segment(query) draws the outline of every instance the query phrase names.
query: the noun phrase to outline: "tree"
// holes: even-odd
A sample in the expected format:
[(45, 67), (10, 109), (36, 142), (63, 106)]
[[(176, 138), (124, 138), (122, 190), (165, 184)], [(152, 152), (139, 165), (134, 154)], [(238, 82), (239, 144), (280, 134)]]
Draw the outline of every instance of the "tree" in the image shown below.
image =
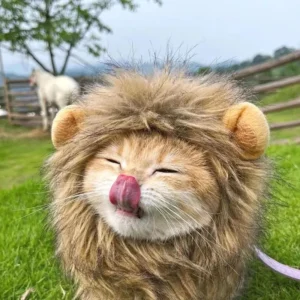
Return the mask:
[(197, 70), (196, 74), (200, 75), (204, 75), (209, 73), (212, 72), (212, 68), (210, 67), (201, 67)]
[[(109, 9), (116, 4), (120, 4), (124, 8), (134, 11), (137, 7), (135, 0), (0, 0), (0, 42), (7, 46), (9, 50), (24, 54), (30, 57), (43, 69), (56, 75), (64, 73), (74, 49), (80, 46), (84, 47), (90, 54), (96, 57), (100, 56), (105, 49), (101, 46), (100, 39), (100, 34), (104, 32), (110, 33), (111, 29), (101, 21), (100, 16), (102, 12)], [(50, 68), (39, 58), (36, 50), (34, 50), (34, 44), (42, 46), (42, 51), (46, 51), (49, 55), (51, 66)], [(63, 57), (63, 64), (58, 68), (57, 62), (58, 50), (60, 57)], [(161, 0), (151, 0), (157, 3), (161, 5)]]
[(293, 48), (291, 48), (284, 46), (280, 48), (279, 48), (274, 51), (274, 57), (275, 59), (281, 57), (281, 56), (289, 54), (295, 51), (295, 49)]
[(252, 61), (252, 65), (254, 65), (262, 63), (267, 61), (271, 59), (272, 57), (268, 55), (257, 54), (253, 59)]

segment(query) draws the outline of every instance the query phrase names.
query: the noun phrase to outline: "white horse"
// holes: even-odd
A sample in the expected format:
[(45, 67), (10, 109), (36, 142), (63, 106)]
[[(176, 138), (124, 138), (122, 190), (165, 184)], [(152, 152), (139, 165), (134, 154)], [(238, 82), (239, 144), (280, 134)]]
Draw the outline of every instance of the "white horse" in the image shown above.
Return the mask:
[(47, 72), (40, 70), (33, 70), (33, 71), (30, 77), (30, 86), (37, 86), (37, 90), (43, 118), (43, 129), (47, 130), (49, 125), (48, 116), (47, 106), (56, 106), (60, 109), (71, 103), (73, 99), (77, 97), (80, 92), (80, 88), (78, 83), (72, 78), (68, 76), (55, 76)]

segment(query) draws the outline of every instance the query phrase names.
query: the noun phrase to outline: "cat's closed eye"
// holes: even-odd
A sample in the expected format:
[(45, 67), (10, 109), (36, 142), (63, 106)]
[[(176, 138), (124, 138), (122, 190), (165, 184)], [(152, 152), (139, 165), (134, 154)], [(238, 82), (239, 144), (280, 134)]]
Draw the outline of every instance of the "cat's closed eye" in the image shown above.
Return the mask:
[(153, 172), (156, 173), (158, 172), (159, 173), (179, 173), (177, 170), (164, 168), (161, 168), (157, 169)]
[(105, 160), (113, 164), (119, 164), (117, 165), (121, 166), (121, 163), (118, 161), (113, 159), (107, 158), (105, 158)]

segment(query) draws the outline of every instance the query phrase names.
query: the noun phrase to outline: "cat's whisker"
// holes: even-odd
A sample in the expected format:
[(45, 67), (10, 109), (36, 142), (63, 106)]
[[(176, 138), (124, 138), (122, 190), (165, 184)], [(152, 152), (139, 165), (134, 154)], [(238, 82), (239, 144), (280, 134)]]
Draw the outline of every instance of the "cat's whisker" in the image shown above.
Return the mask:
[(44, 210), (46, 208), (43, 207), (41, 208), (40, 208), (36, 210), (35, 210), (32, 212), (23, 216), (20, 218), (18, 219), (21, 220), (30, 216), (34, 214)]
[[(215, 241), (212, 241), (208, 239), (198, 231), (196, 231), (196, 235), (197, 233), (201, 238), (205, 239), (208, 243), (214, 246), (216, 246), (221, 249), (227, 252), (228, 252), (228, 249), (225, 248), (219, 244)], [(197, 221), (191, 216), (184, 211), (182, 210), (181, 212), (189, 218), (192, 219), (197, 225)], [(230, 264), (229, 264), (224, 260), (222, 256), (218, 254), (218, 251), (217, 254), (221, 260), (222, 260), (235, 272), (237, 271), (233, 269)], [(213, 238), (214, 238), (208, 230), (203, 226), (201, 226), (202, 231), (203, 230), (209, 235)], [(170, 208), (166, 207), (168, 209), (171, 211), (173, 211)], [(184, 220), (183, 218), (180, 219)], [(193, 227), (192, 229), (194, 229)]]
[[(161, 204), (162, 203), (166, 203), (165, 204), (173, 206), (175, 208), (188, 217), (188, 218), (193, 220), (196, 224), (200, 226), (201, 229), (206, 230), (204, 226), (183, 210), (169, 202), (168, 202), (162, 197), (161, 196), (159, 200)], [(164, 205), (163, 207), (168, 209), (169, 210), (173, 213), (180, 217), (181, 220), (185, 221), (188, 226), (193, 230), (196, 230), (191, 225), (178, 214), (168, 207), (169, 206)], [(215, 242), (214, 243), (215, 245), (221, 248), (226, 251), (228, 250), (226, 249), (220, 245)], [(211, 243), (214, 241), (210, 241), (208, 240), (206, 241)], [(212, 235), (210, 234), (207, 230), (207, 234), (208, 234)], [(204, 238), (204, 236), (200, 236), (203, 238)], [(152, 201), (154, 200), (155, 201), (153, 198)], [(213, 219), (212, 221), (214, 222)]]
[(90, 192), (86, 192), (78, 194), (73, 195), (68, 197), (63, 198), (59, 198), (58, 196), (57, 200), (56, 200), (52, 203), (60, 202), (64, 202), (70, 199), (72, 199), (78, 197), (92, 195), (97, 193), (94, 191)]
[[(158, 200), (172, 206), (176, 208), (177, 209), (179, 209), (179, 207), (171, 203), (175, 201), (172, 199), (169, 200), (169, 201), (159, 193), (154, 193), (154, 195), (152, 195), (152, 200), (156, 201), (155, 197), (156, 198), (160, 199)], [(184, 205), (187, 206), (191, 207), (195, 212), (202, 213), (206, 213), (208, 217), (212, 220), (213, 220), (212, 215), (214, 214), (210, 213), (201, 207), (202, 208), (198, 208), (191, 204), (186, 202), (184, 202)], [(148, 194), (149, 196), (151, 195), (149, 194)]]
[[(23, 211), (32, 209), (36, 209), (34, 211), (29, 214), (30, 215), (36, 212), (38, 212), (44, 209), (50, 208), (55, 205), (61, 203), (67, 204), (70, 203), (70, 200), (74, 201), (79, 200), (83, 200), (81, 199), (77, 199), (79, 198), (86, 195), (88, 193), (84, 193), (80, 194), (77, 194), (69, 197), (63, 198), (58, 198), (53, 202), (51, 202), (44, 204), (31, 207), (27, 207), (16, 209), (11, 210), (14, 211)], [(25, 217), (29, 216), (27, 215), (23, 216)], [(66, 201), (67, 200), (69, 201)]]
[[(207, 211), (201, 207), (202, 208), (196, 207), (196, 208), (192, 205), (189, 206), (191, 207), (192, 207), (194, 211), (200, 213), (198, 214), (202, 214), (203, 212), (207, 215), (206, 216), (210, 218), (210, 220), (214, 221), (213, 218), (212, 214)], [(163, 202), (168, 205), (169, 205), (186, 214), (187, 214), (187, 212), (183, 210), (183, 209), (178, 206), (174, 205), (171, 201), (167, 201), (167, 200), (162, 198), (162, 199), (159, 200)], [(194, 219), (195, 223), (197, 223), (199, 222)], [(186, 205), (186, 203), (184, 204)], [(190, 205), (187, 205), (188, 206)]]
[[(202, 213), (203, 212), (207, 214), (207, 218), (208, 217), (214, 222), (213, 216), (219, 215), (222, 213), (211, 213), (205, 210), (203, 207), (199, 208), (195, 208), (194, 205), (184, 202), (184, 206), (185, 205), (192, 207), (196, 212)], [(177, 209), (181, 209), (179, 207), (175, 206), (172, 203), (171, 198), (170, 201), (165, 200), (167, 199), (161, 198), (160, 198), (160, 201), (164, 201), (166, 204), (176, 207)], [(242, 224), (239, 224), (239, 226), (241, 226), (245, 228), (252, 229), (257, 227), (252, 227), (246, 226)], [(182, 211), (183, 213), (187, 213), (183, 210)]]
[(55, 170), (57, 170), (61, 172), (67, 173), (81, 177), (83, 177), (84, 179), (85, 175), (73, 172), (65, 169), (59, 168), (55, 168)]
[[(52, 194), (48, 189), (46, 184), (45, 186), (46, 190), (44, 191), (29, 193), (25, 193), (28, 195), (42, 195), (46, 194), (50, 195)], [(65, 187), (63, 186), (59, 187), (58, 188), (57, 186), (56, 191), (60, 191), (65, 189)], [(75, 188), (79, 188), (80, 190), (82, 188), (82, 184), (77, 184), (79, 185), (74, 185)]]
[[(195, 210), (198, 210), (193, 203), (188, 203), (187, 201), (191, 201), (191, 198), (195, 198), (195, 194), (194, 196), (191, 192), (190, 195), (186, 195), (186, 193), (179, 192), (176, 194), (180, 194), (182, 197), (180, 200), (183, 202), (182, 200), (187, 199), (184, 201), (184, 205), (187, 206), (191, 207)], [(143, 196), (147, 196), (161, 197), (161, 193), (156, 192), (152, 189), (153, 190), (144, 193)], [(163, 195), (166, 195), (175, 196), (173, 195), (177, 193), (168, 192), (167, 193), (164, 189)], [(199, 212), (201, 212), (203, 211), (208, 214), (211, 214), (202, 207), (201, 210), (199, 208)], [(172, 200), (171, 198), (170, 201), (166, 203), (173, 202), (174, 202), (173, 198)], [(177, 201), (180, 199), (176, 198), (176, 202)], [(164, 199), (163, 199), (161, 200), (166, 200)], [(166, 198), (165, 196), (164, 198)]]
[[(193, 236), (189, 231), (188, 233), (192, 239), (194, 243), (198, 246), (199, 250), (203, 253), (201, 248), (200, 246)], [(164, 218), (166, 213), (167, 215), (172, 217), (171, 213), (162, 209), (161, 211), (162, 213), (162, 215)], [(173, 231), (173, 236), (176, 237), (175, 231)], [(166, 221), (168, 222), (167, 219)]]
[[(169, 216), (173, 217), (172, 213), (174, 213), (174, 211), (173, 211), (167, 207), (165, 207), (161, 209), (162, 215), (163, 217), (166, 213)], [(199, 245), (197, 240), (195, 240), (195, 237), (188, 231), (187, 233), (191, 238), (203, 255), (203, 252), (201, 246)], [(210, 241), (205, 238), (200, 232), (196, 231), (194, 231), (196, 230), (192, 227), (189, 228), (192, 229), (193, 232), (200, 236), (200, 238), (205, 240), (209, 243)], [(176, 216), (178, 217), (184, 221), (186, 221), (178, 215)], [(165, 208), (166, 208), (170, 211), (169, 212), (164, 209)], [(190, 225), (188, 222), (187, 225)], [(174, 236), (176, 237), (175, 233)]]
[[(208, 239), (197, 230), (194, 229), (196, 228), (191, 227), (189, 223), (182, 218), (182, 217), (173, 211), (168, 207), (163, 207), (169, 210), (172, 213), (176, 214), (176, 216), (177, 216), (188, 225), (189, 228), (198, 235), (199, 235), (201, 239), (203, 239), (208, 243), (214, 246), (216, 246), (221, 249), (225, 251), (229, 251), (228, 250), (220, 245), (214, 241), (211, 241)], [(235, 269), (233, 269), (231, 265), (217, 252), (216, 251), (217, 256), (227, 265), (236, 273), (237, 273)], [(208, 233), (206, 234), (211, 234), (203, 227), (201, 229), (205, 230)], [(198, 246), (201, 251), (201, 246), (200, 248), (198, 244)], [(190, 216), (186, 214), (188, 217)], [(188, 233), (188, 234), (192, 235), (189, 233)]]
[(172, 233), (174, 237), (175, 235), (176, 237), (175, 230), (174, 231), (173, 226), (171, 224), (171, 219), (169, 223), (169, 221), (167, 217), (167, 215), (166, 217), (163, 210), (162, 210), (157, 206), (156, 208), (157, 210), (160, 214), (165, 220), (167, 224), (167, 225)]

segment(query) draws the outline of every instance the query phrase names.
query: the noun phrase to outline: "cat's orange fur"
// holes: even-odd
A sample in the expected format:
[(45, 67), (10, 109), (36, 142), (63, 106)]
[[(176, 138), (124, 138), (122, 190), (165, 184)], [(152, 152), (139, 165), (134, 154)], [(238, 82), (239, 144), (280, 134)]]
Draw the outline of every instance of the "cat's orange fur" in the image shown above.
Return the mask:
[[(218, 211), (220, 201), (216, 181), (211, 173), (205, 157), (205, 152), (174, 138), (168, 138), (152, 133), (130, 135), (125, 138), (121, 136), (109, 146), (101, 150), (87, 165), (84, 182), (84, 192), (89, 194), (88, 199), (98, 214), (108, 220), (105, 211), (109, 205), (114, 211), (113, 206), (107, 200), (110, 188), (119, 174), (134, 176), (142, 187), (142, 199), (140, 207), (148, 213), (148, 218), (144, 217), (136, 223), (135, 220), (131, 226), (136, 226), (135, 230), (125, 227), (126, 219), (113, 217), (108, 222), (115, 230), (121, 234), (130, 236), (134, 238), (144, 238), (150, 240), (160, 239), (165, 240), (173, 235), (177, 235), (181, 232), (189, 232), (197, 226), (203, 226), (209, 224), (213, 215)], [(159, 168), (174, 169), (179, 173), (172, 173), (154, 172)], [(121, 166), (106, 160), (106, 157), (121, 162)], [(155, 215), (157, 209), (161, 210)], [(201, 206), (199, 202), (201, 198)]]
[[(65, 269), (77, 281), (80, 299), (123, 300), (130, 299), (161, 300), (190, 299), (225, 300), (233, 298), (238, 292), (243, 282), (245, 267), (252, 251), (260, 224), (260, 209), (266, 190), (269, 172), (267, 159), (261, 157), (267, 137), (266, 133), (258, 151), (255, 147), (261, 137), (248, 121), (249, 114), (243, 113), (248, 109), (259, 122), (265, 122), (253, 106), (243, 106), (241, 115), (235, 117), (236, 127), (228, 115), (228, 110), (245, 101), (242, 91), (229, 81), (218, 77), (191, 79), (178, 74), (160, 73), (147, 77), (127, 72), (108, 78), (108, 86), (94, 88), (76, 108), (80, 113), (80, 122), (72, 107), (58, 116), (53, 132), (53, 141), (58, 150), (48, 162), (48, 177), (54, 200), (52, 213), (57, 239), (57, 250)], [(119, 174), (127, 174), (136, 177), (142, 190), (141, 206), (146, 215), (140, 219), (129, 220), (115, 215), (108, 198), (109, 188)], [(154, 171), (161, 167), (175, 169), (179, 173), (163, 174)], [(117, 160), (121, 165), (112, 163), (106, 159)], [(245, 140), (251, 136), (251, 145)], [(226, 128), (226, 123), (230, 123), (232, 128)], [(71, 125), (76, 129), (68, 131)]]

